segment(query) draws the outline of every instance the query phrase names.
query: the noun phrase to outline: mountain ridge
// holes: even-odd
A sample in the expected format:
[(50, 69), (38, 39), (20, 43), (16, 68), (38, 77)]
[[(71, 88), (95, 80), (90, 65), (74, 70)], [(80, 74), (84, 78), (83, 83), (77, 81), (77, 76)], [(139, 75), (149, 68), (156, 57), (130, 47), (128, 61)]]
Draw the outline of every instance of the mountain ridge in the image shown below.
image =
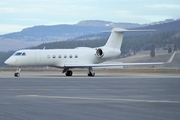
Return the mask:
[(85, 20), (81, 21), (74, 25), (83, 26), (102, 26), (113, 27), (117, 27), (126, 28), (124, 29), (139, 27), (143, 25), (136, 23), (132, 23), (118, 22), (105, 21), (101, 20)]
[[(131, 28), (135, 29), (142, 29), (142, 27), (146, 29), (156, 29), (161, 31), (166, 30), (176, 30), (180, 28), (180, 19), (174, 20), (170, 19), (172, 20), (165, 20), (163, 23), (162, 21), (154, 23), (143, 25), (135, 23), (125, 23), (119, 22), (119, 23), (107, 21), (97, 20), (84, 20), (72, 25), (65, 24), (55, 25), (42, 25), (30, 27), (26, 28), (19, 32), (16, 32), (3, 35), (0, 35), (0, 42), (2, 43), (0, 46), (0, 51), (4, 51), (15, 50), (29, 47), (38, 45), (38, 44), (50, 42), (60, 41), (69, 40), (76, 38), (80, 36), (96, 34), (101, 32), (102, 31), (106, 30), (110, 30), (115, 27), (119, 27), (123, 25), (126, 29), (131, 26)], [(166, 29), (163, 28), (164, 25), (166, 25)], [(135, 28), (133, 28), (133, 26), (138, 26)], [(12, 48), (12, 43), (14, 44)]]

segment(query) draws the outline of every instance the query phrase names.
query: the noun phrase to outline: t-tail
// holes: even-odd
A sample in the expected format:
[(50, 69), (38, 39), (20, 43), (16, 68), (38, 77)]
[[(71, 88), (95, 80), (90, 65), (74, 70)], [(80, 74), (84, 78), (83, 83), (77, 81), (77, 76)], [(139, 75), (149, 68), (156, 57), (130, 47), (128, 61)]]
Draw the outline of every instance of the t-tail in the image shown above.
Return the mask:
[(120, 49), (122, 44), (124, 33), (125, 32), (148, 32), (157, 31), (155, 30), (128, 30), (120, 28), (114, 28), (113, 30), (112, 28), (111, 34), (107, 42), (104, 47), (107, 47)]

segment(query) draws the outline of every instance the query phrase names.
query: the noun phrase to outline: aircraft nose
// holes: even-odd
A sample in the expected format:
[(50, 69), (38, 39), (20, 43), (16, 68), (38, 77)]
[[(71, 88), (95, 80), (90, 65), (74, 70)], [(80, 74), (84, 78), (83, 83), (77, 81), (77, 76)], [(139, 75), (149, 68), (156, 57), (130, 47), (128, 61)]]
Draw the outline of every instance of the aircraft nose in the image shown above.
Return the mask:
[(4, 63), (8, 65), (9, 65), (10, 62), (8, 58)]
[(13, 61), (11, 58), (8, 58), (4, 63), (8, 65), (13, 65), (14, 62)]

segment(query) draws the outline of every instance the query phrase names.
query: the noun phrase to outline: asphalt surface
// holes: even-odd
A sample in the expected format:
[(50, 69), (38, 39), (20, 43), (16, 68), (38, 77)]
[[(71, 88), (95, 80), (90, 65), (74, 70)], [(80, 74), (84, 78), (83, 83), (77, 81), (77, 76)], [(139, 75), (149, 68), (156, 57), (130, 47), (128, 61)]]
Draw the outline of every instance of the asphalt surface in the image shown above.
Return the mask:
[(22, 72), (20, 78), (13, 78), (13, 72), (0, 72), (0, 120), (111, 120), (180, 120), (180, 74), (106, 74), (99, 74), (94, 77), (88, 77), (84, 74), (76, 74), (72, 77), (66, 77), (63, 75), (58, 73), (40, 72), (39, 73), (33, 72)]

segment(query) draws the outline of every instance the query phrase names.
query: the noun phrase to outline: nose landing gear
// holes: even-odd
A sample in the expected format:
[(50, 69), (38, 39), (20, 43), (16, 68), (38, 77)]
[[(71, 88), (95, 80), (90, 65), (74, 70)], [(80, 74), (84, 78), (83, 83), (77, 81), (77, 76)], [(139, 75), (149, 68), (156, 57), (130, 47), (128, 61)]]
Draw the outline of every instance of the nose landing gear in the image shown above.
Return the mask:
[(14, 74), (15, 77), (19, 77), (20, 75), (21, 67), (18, 67), (16, 70), (16, 72)]

